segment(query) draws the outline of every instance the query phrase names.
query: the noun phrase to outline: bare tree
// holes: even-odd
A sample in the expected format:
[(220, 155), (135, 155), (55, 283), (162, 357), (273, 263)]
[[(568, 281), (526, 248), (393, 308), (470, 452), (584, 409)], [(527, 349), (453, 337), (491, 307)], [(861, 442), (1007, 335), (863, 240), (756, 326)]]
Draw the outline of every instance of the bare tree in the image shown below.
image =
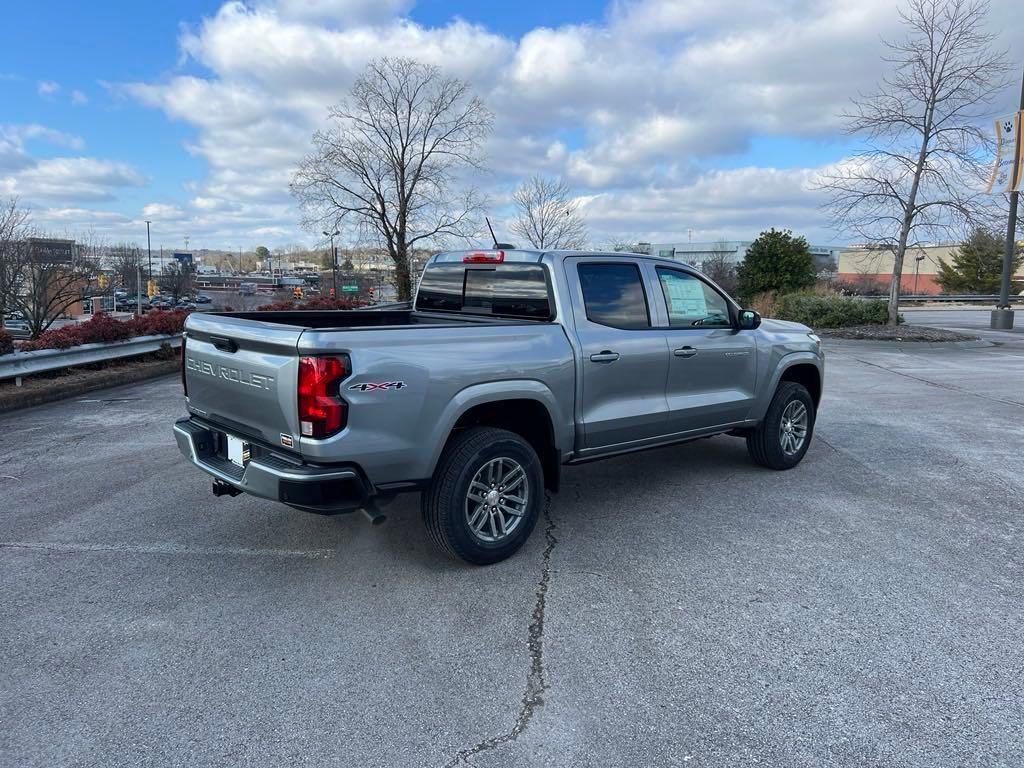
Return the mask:
[(112, 246), (109, 251), (110, 263), (118, 282), (127, 290), (133, 293), (138, 293), (140, 289), (138, 282), (141, 273), (143, 280), (148, 279), (147, 266), (141, 255), (139, 247), (134, 243), (123, 242)]
[(900, 13), (907, 37), (885, 44), (889, 52), (883, 59), (892, 66), (875, 93), (855, 100), (853, 112), (846, 115), (848, 132), (865, 135), (868, 148), (822, 178), (819, 186), (830, 194), (827, 206), (837, 230), (848, 232), (893, 254), (893, 268), (889, 291), (889, 324), (896, 324), (905, 251), (927, 240), (946, 239), (985, 221), (993, 214), (991, 198), (980, 194), (987, 171), (982, 164), (990, 144), (982, 119), (987, 113), (986, 106), (1005, 83), (1007, 68), (1003, 52), (991, 49), (995, 37), (984, 29), (989, 4), (983, 0), (911, 0)]
[(445, 76), (439, 68), (405, 58), (386, 58), (370, 63), (355, 83), (349, 97), (329, 110), (330, 128), (313, 135), (313, 152), (302, 161), (290, 185), (305, 214), (305, 224), (316, 231), (337, 228), (346, 217), (362, 236), (385, 248), (394, 265), (398, 300), (409, 300), (412, 290), (410, 255), (413, 247), (450, 238), (470, 238), (479, 232), (480, 199), (473, 188), (456, 189), (460, 171), (482, 167), (481, 145), (492, 126), (493, 116), (463, 81)]
[(175, 302), (183, 296), (191, 292), (193, 276), (193, 269), (191, 264), (177, 261), (172, 261), (164, 266), (159, 278), (159, 286), (161, 290), (171, 293), (172, 297)]
[(533, 248), (554, 250), (559, 249), (579, 249), (584, 247), (587, 237), (585, 224), (579, 212), (578, 202), (572, 199), (568, 185), (562, 180), (534, 175), (520, 186), (513, 195), (518, 212), (517, 218), (510, 225), (511, 231), (528, 242)]
[(81, 301), (99, 262), (98, 256), (99, 248), (92, 240), (73, 245), (70, 258), (56, 255), (37, 240), (30, 238), (26, 242), (20, 267), (19, 288), (13, 295), (13, 306), (22, 314), (29, 326), (33, 338), (37, 337), (74, 304)]
[(711, 256), (703, 261), (701, 265), (701, 271), (728, 293), (732, 296), (736, 296), (737, 280), (736, 263), (734, 259), (735, 249), (729, 247), (725, 241), (719, 241), (712, 247)]
[(20, 206), (17, 198), (11, 198), (0, 207), (0, 321), (14, 308), (14, 299), (21, 286), (23, 271), (26, 255), (27, 239), (31, 233), (28, 211)]

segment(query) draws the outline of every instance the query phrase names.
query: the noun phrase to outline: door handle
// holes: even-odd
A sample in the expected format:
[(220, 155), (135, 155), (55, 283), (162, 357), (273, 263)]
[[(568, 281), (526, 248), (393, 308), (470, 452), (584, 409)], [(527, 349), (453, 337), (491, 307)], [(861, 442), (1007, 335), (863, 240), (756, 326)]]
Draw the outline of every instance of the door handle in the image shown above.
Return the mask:
[(696, 355), (698, 351), (697, 349), (690, 346), (684, 346), (673, 351), (673, 355), (677, 357), (688, 358), (692, 357)]
[(589, 359), (594, 362), (613, 362), (619, 359), (619, 354), (615, 352), (607, 350), (601, 351), (603, 352), (592, 354)]
[(237, 343), (233, 340), (226, 337), (211, 335), (209, 338), (214, 347), (220, 351), (231, 353), (235, 353), (238, 349)]

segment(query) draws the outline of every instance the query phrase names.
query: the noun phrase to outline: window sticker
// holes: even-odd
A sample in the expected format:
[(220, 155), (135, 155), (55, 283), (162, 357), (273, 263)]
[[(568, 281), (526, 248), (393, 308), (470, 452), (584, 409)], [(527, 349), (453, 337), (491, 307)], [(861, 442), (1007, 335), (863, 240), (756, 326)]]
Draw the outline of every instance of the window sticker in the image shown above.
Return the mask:
[(673, 276), (663, 280), (669, 301), (671, 315), (689, 317), (704, 317), (708, 315), (706, 296), (700, 281), (693, 279), (679, 278)]

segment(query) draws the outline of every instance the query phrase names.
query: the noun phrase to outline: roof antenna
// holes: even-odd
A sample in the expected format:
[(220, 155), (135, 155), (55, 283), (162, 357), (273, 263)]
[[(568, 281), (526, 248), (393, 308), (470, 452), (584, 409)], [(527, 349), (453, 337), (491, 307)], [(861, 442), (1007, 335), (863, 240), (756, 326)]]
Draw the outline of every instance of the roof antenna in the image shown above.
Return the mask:
[(501, 243), (497, 241), (495, 234), (488, 217), (484, 216), (492, 238), (494, 250), (516, 250), (516, 245), (509, 243)]
[(492, 227), (488, 217), (485, 216), (485, 222), (486, 222), (491, 235), (493, 244), (493, 247), (496, 251), (498, 248), (498, 243)]

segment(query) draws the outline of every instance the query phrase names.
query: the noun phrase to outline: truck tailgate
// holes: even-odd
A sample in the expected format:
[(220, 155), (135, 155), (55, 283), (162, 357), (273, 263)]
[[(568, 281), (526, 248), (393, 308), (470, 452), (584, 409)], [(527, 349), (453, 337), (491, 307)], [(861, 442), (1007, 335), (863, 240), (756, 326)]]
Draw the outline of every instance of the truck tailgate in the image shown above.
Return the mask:
[(260, 439), (273, 446), (287, 448), (300, 445), (296, 387), (298, 368), (297, 343), (303, 328), (245, 319), (192, 313), (186, 324), (187, 336), (184, 357), (188, 407), (191, 413), (209, 420), (239, 435)]

